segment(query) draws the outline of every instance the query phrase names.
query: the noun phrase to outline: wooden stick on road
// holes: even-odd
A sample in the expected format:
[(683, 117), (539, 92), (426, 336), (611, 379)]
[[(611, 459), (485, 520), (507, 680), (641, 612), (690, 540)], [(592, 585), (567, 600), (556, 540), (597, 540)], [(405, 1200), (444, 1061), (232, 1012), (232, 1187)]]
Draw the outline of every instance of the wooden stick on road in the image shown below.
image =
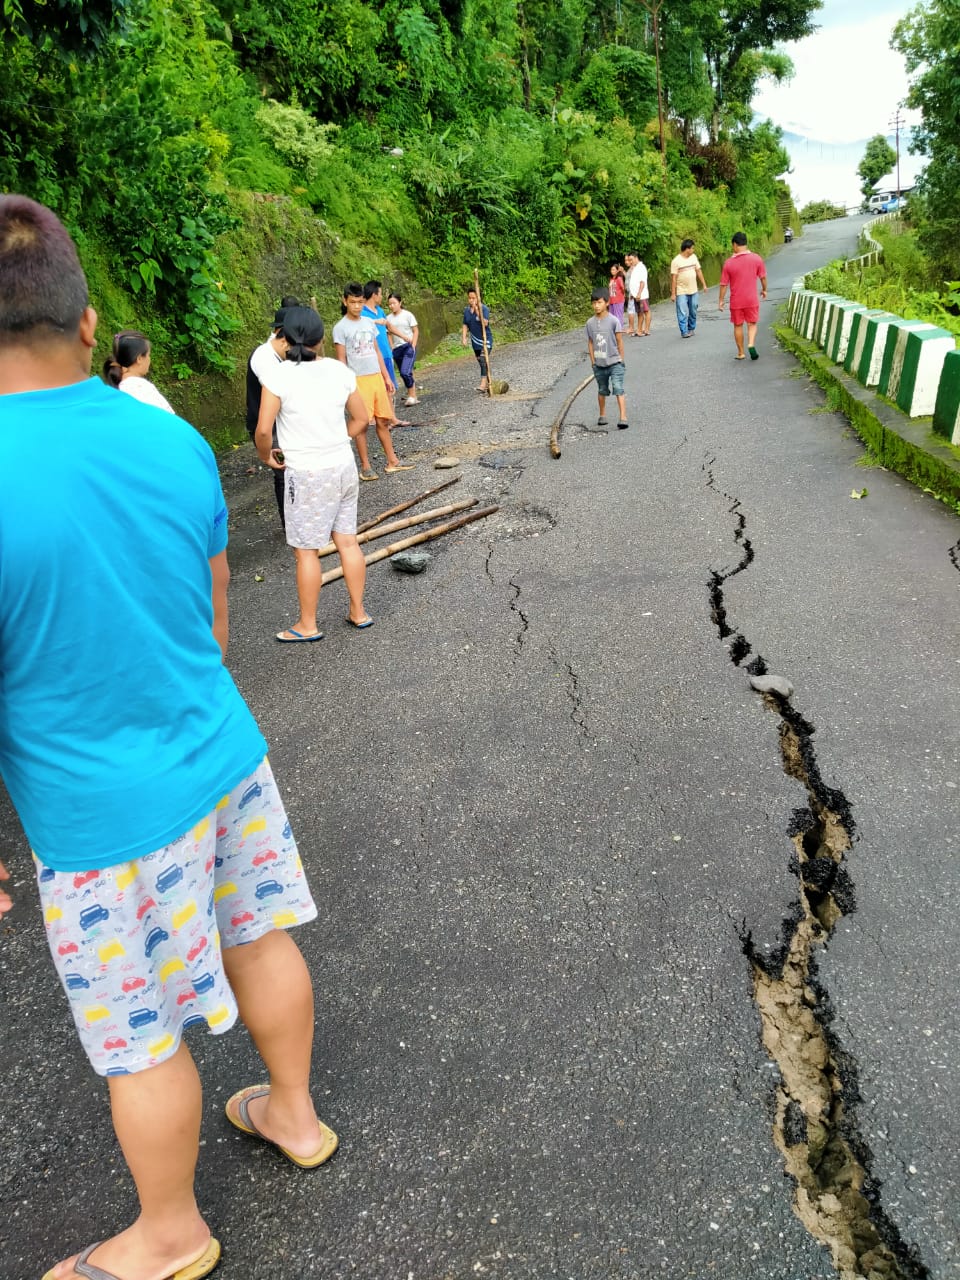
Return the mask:
[(593, 376), (587, 378), (572, 391), (565, 401), (554, 423), (550, 437), (550, 448), (551, 456), (555, 459), (560, 458), (561, 454), (559, 443), (560, 430), (569, 410), (577, 396), (593, 381)]
[[(499, 511), (499, 506), (491, 506), (471, 513), (427, 531), (399, 541), (370, 554), (364, 559), (368, 565), (387, 558), (400, 551), (428, 541)], [(321, 580), (323, 585), (341, 578), (343, 574), (342, 566), (324, 573)]]
[[(474, 498), (437, 508), (422, 514), (412, 516), (385, 524), (376, 526), (357, 535), (360, 544), (375, 540), (394, 532), (475, 507), (479, 504), (479, 499)], [(324, 557), (335, 553), (336, 547), (332, 541), (318, 551), (318, 557)]]
[(367, 521), (358, 526), (357, 533), (362, 533), (392, 516), (397, 515), (429, 497), (442, 491), (459, 482), (463, 476), (458, 475), (453, 478), (409, 500), (395, 506), (383, 512), (375, 518)]

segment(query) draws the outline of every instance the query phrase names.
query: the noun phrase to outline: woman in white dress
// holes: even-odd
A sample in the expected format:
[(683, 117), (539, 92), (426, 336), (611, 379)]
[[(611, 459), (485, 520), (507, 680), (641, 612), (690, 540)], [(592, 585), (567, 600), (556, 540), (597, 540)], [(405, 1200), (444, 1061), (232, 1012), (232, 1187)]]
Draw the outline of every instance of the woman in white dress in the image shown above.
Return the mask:
[(175, 412), (164, 396), (147, 378), (151, 363), (151, 344), (144, 334), (134, 330), (125, 330), (114, 335), (111, 356), (104, 362), (103, 375), (107, 382), (142, 402), (162, 409), (172, 414)]

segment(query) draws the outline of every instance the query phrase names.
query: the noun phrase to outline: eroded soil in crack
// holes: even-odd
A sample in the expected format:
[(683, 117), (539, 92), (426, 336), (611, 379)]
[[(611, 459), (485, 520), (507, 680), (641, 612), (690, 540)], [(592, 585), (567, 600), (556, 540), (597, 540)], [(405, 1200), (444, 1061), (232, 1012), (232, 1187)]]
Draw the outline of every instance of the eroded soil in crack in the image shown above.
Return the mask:
[[(750, 963), (764, 1047), (781, 1072), (775, 1099), (774, 1141), (795, 1184), (795, 1209), (803, 1225), (827, 1248), (842, 1280), (927, 1280), (929, 1272), (883, 1210), (880, 1187), (870, 1173), (871, 1153), (857, 1129), (855, 1111), (859, 1100), (856, 1066), (834, 1035), (829, 997), (817, 978), (817, 957), (839, 919), (855, 910), (853, 885), (843, 861), (856, 831), (850, 807), (843, 793), (824, 784), (813, 743), (814, 729), (782, 695), (764, 692), (764, 704), (780, 718), (780, 748), (783, 771), (806, 788), (807, 805), (795, 812), (786, 833), (792, 845), (790, 868), (799, 879), (798, 899), (782, 925), (779, 946), (761, 951), (748, 932), (743, 938), (744, 952)], [(724, 590), (727, 580), (748, 568), (755, 556), (740, 501), (718, 489), (709, 456), (703, 464), (708, 488), (728, 502), (740, 559), (732, 568), (712, 571), (708, 580), (711, 617), (736, 667), (752, 652), (752, 646), (728, 618)], [(746, 669), (755, 675), (767, 672), (765, 658), (756, 653)]]

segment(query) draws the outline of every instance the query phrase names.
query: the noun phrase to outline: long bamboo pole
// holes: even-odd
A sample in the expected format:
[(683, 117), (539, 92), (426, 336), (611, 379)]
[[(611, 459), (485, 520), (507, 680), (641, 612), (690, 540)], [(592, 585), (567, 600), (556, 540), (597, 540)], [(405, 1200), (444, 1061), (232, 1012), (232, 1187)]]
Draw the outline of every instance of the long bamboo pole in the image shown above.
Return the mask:
[[(394, 532), (475, 507), (479, 504), (479, 499), (474, 498), (437, 508), (427, 512), (377, 526), (357, 535), (358, 542), (362, 544), (382, 537)], [(321, 558), (335, 553), (336, 549), (335, 544), (331, 542), (319, 550), (318, 554)]]
[[(497, 512), (499, 507), (493, 506), (474, 512), (421, 533), (389, 545), (365, 557), (366, 564), (369, 565), (415, 545), (421, 544)], [(321, 580), (323, 585), (341, 578), (343, 574), (342, 566), (324, 573)]]
[(458, 475), (443, 483), (409, 500), (395, 506), (383, 512), (378, 516), (359, 525), (357, 529), (358, 534), (364, 532), (392, 516), (397, 515), (424, 500), (442, 491), (459, 482), (463, 476)]

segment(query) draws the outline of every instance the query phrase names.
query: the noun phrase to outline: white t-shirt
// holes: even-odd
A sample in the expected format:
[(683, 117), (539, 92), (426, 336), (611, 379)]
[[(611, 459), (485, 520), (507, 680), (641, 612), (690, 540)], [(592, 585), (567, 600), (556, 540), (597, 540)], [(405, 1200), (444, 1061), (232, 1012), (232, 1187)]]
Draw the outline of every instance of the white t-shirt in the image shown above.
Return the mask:
[(628, 277), (628, 287), (627, 291), (629, 296), (642, 300), (649, 297), (647, 268), (643, 263), (638, 261), (630, 270)]
[(391, 333), (389, 335), (391, 348), (399, 346), (405, 342), (413, 344), (413, 330), (418, 327), (418, 321), (413, 313), (405, 309), (401, 309), (397, 314), (392, 313), (387, 316), (389, 324), (399, 331), (404, 336), (398, 337)]
[(271, 338), (259, 346), (252, 354), (249, 361), (250, 367), (259, 382), (263, 385), (266, 373), (277, 365), (283, 363), (283, 356), (278, 354), (272, 344), (272, 334)]
[(295, 470), (310, 471), (323, 470), (353, 457), (345, 419), (345, 404), (351, 393), (357, 389), (356, 375), (341, 362), (327, 358), (319, 358), (313, 361), (298, 363), (286, 360), (266, 370), (262, 386), (280, 398), (281, 405), (276, 424), (278, 443), (287, 466)]
[(367, 376), (381, 372), (380, 364), (377, 356), (377, 326), (374, 320), (364, 317), (354, 320), (344, 315), (334, 328), (333, 335), (334, 344), (344, 346), (347, 366), (358, 376)]
[(120, 382), (119, 389), (140, 402), (160, 408), (172, 414), (176, 412), (158, 389), (147, 379), (131, 374)]

